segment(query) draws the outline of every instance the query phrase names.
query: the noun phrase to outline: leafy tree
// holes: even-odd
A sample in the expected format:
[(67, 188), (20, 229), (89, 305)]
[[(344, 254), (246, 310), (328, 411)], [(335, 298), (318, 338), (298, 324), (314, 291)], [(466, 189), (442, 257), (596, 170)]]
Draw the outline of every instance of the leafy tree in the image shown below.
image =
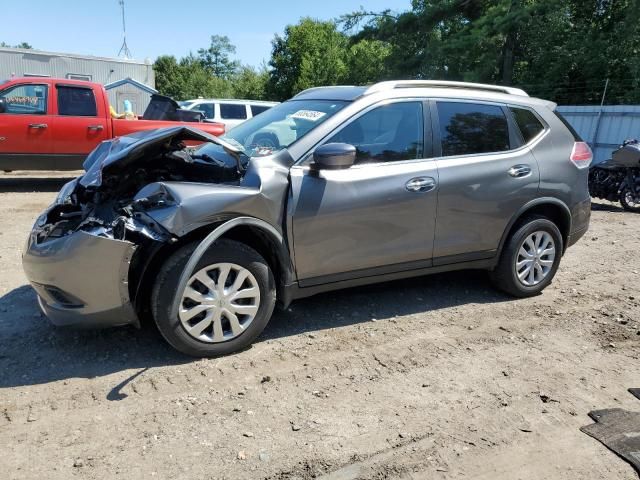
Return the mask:
[(236, 49), (227, 36), (212, 35), (209, 48), (202, 48), (198, 50), (198, 56), (201, 63), (206, 69), (215, 76), (228, 79), (235, 73), (239, 66), (239, 62), (232, 60), (229, 56), (236, 53)]
[(233, 96), (236, 98), (260, 100), (266, 99), (266, 93), (267, 83), (269, 79), (269, 74), (265, 66), (257, 70), (249, 66), (242, 66), (236, 73), (231, 80), (233, 87)]
[(347, 74), (346, 55), (348, 39), (344, 33), (338, 31), (334, 22), (326, 22), (316, 21), (310, 18), (304, 18), (296, 25), (287, 25), (283, 38), (277, 34), (272, 43), (272, 55), (269, 63), (272, 69), (269, 73), (268, 94), (274, 98), (282, 100), (289, 98), (305, 88), (321, 85), (335, 85), (341, 82)]
[(377, 13), (362, 10), (342, 17), (340, 22), (347, 30), (362, 26), (354, 36), (358, 39), (378, 39), (391, 45), (391, 54), (385, 59), (389, 75), (399, 78), (432, 78), (521, 85), (531, 93), (565, 103), (594, 103), (599, 100), (606, 78), (610, 78), (611, 98), (617, 101), (639, 101), (640, 22), (632, 21), (640, 7), (640, 0), (413, 0), (410, 10), (393, 16), (387, 11)]
[(33, 48), (30, 44), (26, 42), (22, 42), (16, 45), (10, 45), (4, 42), (0, 42), (0, 47), (9, 48), (29, 49), (33, 49)]
[(391, 53), (392, 48), (388, 43), (377, 40), (373, 40), (363, 39), (352, 44), (348, 49), (346, 53), (347, 72), (345, 78), (345, 83), (361, 85), (372, 83), (386, 79), (388, 74), (386, 63)]

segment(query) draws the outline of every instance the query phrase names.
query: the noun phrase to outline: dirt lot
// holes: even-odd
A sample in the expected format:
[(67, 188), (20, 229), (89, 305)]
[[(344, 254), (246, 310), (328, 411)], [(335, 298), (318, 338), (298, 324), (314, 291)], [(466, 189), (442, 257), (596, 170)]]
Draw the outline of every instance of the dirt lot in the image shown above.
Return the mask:
[(637, 479), (631, 467), (578, 429), (589, 423), (588, 410), (613, 407), (640, 410), (640, 403), (625, 390), (640, 385), (640, 256), (640, 215), (627, 214), (612, 204), (595, 204), (590, 232), (565, 257), (555, 283), (536, 299), (514, 300), (491, 290), (482, 272), (447, 274), (322, 295), (294, 303), (290, 310), (278, 312), (257, 344), (240, 354), (212, 360), (193, 360), (174, 353), (151, 327), (141, 331), (129, 328), (100, 331), (68, 331), (55, 329), (40, 314), (20, 265), (21, 248), (35, 216), (49, 203), (64, 180), (0, 174), (0, 434), (2, 479), (128, 478), (217, 479), (383, 479)]

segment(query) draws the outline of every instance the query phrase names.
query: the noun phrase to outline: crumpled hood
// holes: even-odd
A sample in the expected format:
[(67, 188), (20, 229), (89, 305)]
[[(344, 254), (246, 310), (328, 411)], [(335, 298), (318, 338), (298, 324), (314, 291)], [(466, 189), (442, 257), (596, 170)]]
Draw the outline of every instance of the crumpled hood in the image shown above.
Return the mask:
[(241, 153), (238, 148), (221, 139), (196, 128), (188, 126), (178, 126), (165, 128), (143, 131), (109, 140), (103, 142), (90, 153), (83, 164), (86, 173), (80, 178), (79, 183), (84, 187), (99, 187), (102, 183), (103, 174), (112, 170), (123, 168), (142, 157), (149, 152), (158, 149), (170, 143), (180, 141), (207, 142), (216, 143), (232, 154)]

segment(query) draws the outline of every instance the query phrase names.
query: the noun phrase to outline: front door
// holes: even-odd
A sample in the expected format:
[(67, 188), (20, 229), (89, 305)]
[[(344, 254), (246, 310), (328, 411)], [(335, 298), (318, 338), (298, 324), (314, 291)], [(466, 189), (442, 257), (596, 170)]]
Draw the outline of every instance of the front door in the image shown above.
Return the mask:
[(428, 105), (420, 100), (389, 103), (369, 109), (320, 143), (347, 143), (357, 147), (357, 164), (346, 170), (314, 170), (303, 164), (291, 168), (292, 200), (291, 204), (293, 245), (298, 279), (302, 286), (430, 266), (431, 262), (435, 221), (438, 173), (435, 162), (431, 160), (430, 127), (425, 129), (425, 115)]
[(0, 97), (5, 105), (5, 112), (0, 114), (0, 168), (8, 170), (15, 169), (36, 169), (41, 168), (41, 163), (46, 163), (47, 158), (52, 152), (52, 118), (49, 113), (49, 103), (48, 86), (44, 84), (27, 84), (10, 87), (0, 93)]
[(72, 85), (56, 85), (57, 115), (54, 121), (54, 151), (57, 155), (59, 164), (56, 168), (63, 169), (68, 169), (74, 166), (79, 168), (84, 158), (89, 153), (102, 141), (107, 139), (109, 135), (107, 121), (111, 121), (102, 102), (97, 103), (94, 92), (91, 87)]

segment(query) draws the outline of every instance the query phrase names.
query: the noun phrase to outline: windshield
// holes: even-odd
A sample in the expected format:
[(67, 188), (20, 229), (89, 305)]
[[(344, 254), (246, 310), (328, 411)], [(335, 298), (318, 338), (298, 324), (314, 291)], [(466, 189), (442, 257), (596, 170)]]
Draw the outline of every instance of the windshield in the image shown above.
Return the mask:
[(192, 101), (179, 101), (178, 103), (181, 108), (187, 109), (196, 102)]
[(273, 107), (257, 116), (231, 129), (220, 138), (241, 149), (248, 157), (266, 156), (288, 147), (347, 105), (345, 101), (313, 100), (291, 100)]

